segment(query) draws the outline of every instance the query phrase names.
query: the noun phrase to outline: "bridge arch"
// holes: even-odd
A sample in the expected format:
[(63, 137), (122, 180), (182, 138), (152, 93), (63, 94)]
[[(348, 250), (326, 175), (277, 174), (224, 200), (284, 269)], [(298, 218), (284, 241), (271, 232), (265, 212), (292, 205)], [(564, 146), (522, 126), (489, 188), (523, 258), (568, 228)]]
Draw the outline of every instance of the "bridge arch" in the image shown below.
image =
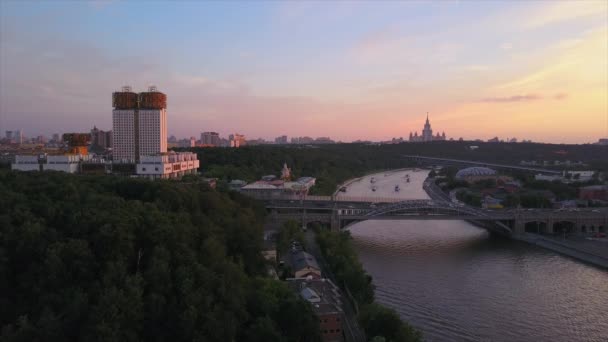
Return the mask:
[(525, 232), (528, 233), (543, 234), (547, 234), (548, 232), (547, 227), (547, 223), (544, 221), (535, 220), (537, 221), (530, 221), (525, 223)]
[(329, 228), (331, 227), (331, 223), (326, 220), (314, 219), (312, 220), (308, 220), (305, 222), (305, 226), (307, 229), (322, 228), (324, 229)]
[(445, 215), (462, 216), (482, 218), (487, 215), (483, 212), (474, 208), (462, 206), (457, 206), (450, 203), (438, 203), (431, 200), (422, 200), (416, 201), (399, 202), (374, 210), (367, 212), (365, 216), (372, 218), (377, 216), (396, 215), (418, 214), (431, 215)]
[(556, 234), (564, 234), (566, 235), (574, 233), (576, 229), (576, 225), (575, 222), (570, 221), (566, 220), (561, 220), (563, 221), (557, 221), (553, 223), (553, 232)]

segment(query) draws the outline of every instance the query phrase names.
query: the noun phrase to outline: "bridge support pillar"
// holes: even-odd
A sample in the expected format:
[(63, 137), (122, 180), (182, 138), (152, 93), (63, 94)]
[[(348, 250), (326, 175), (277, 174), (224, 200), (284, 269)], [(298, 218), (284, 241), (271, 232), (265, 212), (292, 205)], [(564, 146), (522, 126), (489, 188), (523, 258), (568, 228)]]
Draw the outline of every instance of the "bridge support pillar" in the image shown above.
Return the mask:
[(303, 209), (301, 221), (301, 224), (302, 228), (306, 228), (308, 223), (307, 217), (307, 213), (306, 209)]
[(337, 232), (340, 231), (341, 227), (341, 223), (339, 218), (338, 216), (338, 212), (337, 210), (333, 210), (330, 222), (330, 230), (333, 231)]
[(330, 226), (331, 231), (334, 232), (339, 232), (341, 227), (340, 226), (340, 219), (332, 216)]
[(555, 234), (554, 233), (554, 223), (556, 223), (552, 220), (548, 220), (547, 222), (546, 220), (546, 234), (551, 235)]
[(578, 219), (574, 222), (573, 229), (573, 233), (577, 234), (575, 235), (580, 235), (581, 233), (581, 225)]
[(341, 227), (340, 226), (340, 221), (338, 220), (333, 220), (332, 218), (331, 224), (331, 228), (330, 226), (331, 231), (335, 232), (339, 232)]
[(520, 235), (525, 233), (525, 225), (524, 221), (520, 220), (516, 220), (514, 223), (514, 228), (513, 233), (516, 235)]

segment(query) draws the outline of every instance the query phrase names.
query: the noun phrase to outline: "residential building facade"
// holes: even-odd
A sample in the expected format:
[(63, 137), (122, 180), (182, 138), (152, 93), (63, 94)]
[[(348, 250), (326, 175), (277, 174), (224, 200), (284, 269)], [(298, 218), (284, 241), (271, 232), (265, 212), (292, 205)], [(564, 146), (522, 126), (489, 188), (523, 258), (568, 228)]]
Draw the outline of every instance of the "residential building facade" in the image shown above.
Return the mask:
[(200, 165), (195, 153), (189, 152), (171, 152), (154, 155), (141, 156), (140, 161), (136, 166), (136, 175), (139, 177), (154, 179), (166, 179), (179, 178), (188, 174), (195, 174)]
[(156, 87), (150, 87), (147, 92), (137, 94), (132, 91), (130, 87), (126, 86), (119, 92), (113, 93), (113, 132), (112, 136), (113, 158), (114, 162), (122, 162), (133, 163), (138, 161), (142, 155), (153, 155), (167, 152), (167, 128), (166, 95), (157, 91)]
[(205, 147), (219, 147), (220, 145), (220, 138), (219, 133), (215, 132), (204, 132), (202, 133), (201, 134), (201, 145)]

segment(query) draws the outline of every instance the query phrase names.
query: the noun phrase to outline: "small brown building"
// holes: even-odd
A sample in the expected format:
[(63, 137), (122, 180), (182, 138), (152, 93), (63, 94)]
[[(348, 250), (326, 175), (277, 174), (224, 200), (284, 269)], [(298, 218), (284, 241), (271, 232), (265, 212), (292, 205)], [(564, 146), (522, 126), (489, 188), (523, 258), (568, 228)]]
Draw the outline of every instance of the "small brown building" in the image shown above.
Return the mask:
[(291, 263), (295, 278), (304, 278), (309, 276), (315, 279), (320, 279), (322, 275), (321, 270), (314, 256), (304, 251), (295, 251), (291, 257)]
[(319, 318), (320, 333), (323, 342), (339, 342), (344, 341), (344, 333), (342, 328), (342, 324), (344, 316), (340, 294), (336, 285), (328, 279), (315, 279), (309, 277), (307, 278), (291, 278), (286, 280), (289, 286), (312, 305), (314, 313)]
[(608, 186), (604, 185), (594, 185), (592, 186), (581, 187), (579, 190), (579, 199), (586, 200), (597, 200), (608, 201)]

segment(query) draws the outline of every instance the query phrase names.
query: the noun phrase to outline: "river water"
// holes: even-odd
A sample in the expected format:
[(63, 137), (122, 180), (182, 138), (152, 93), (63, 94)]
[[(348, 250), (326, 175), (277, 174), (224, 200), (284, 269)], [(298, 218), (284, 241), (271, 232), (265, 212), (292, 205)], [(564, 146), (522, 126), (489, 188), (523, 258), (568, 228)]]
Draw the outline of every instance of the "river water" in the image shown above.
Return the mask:
[[(608, 271), (594, 267), (540, 248), (521, 242), (492, 237), (484, 230), (462, 221), (382, 221), (363, 221), (350, 228), (359, 257), (365, 268), (373, 276), (377, 301), (397, 310), (401, 317), (422, 331), (426, 341), (608, 341)], [(425, 197), (415, 190), (412, 183), (412, 193), (419, 197)]]
[(461, 221), (366, 221), (351, 228), (356, 250), (365, 268), (373, 277), (378, 301), (398, 311), (402, 318), (422, 330), (426, 341), (608, 341), (608, 272), (521, 242), (490, 237), (484, 230)]

